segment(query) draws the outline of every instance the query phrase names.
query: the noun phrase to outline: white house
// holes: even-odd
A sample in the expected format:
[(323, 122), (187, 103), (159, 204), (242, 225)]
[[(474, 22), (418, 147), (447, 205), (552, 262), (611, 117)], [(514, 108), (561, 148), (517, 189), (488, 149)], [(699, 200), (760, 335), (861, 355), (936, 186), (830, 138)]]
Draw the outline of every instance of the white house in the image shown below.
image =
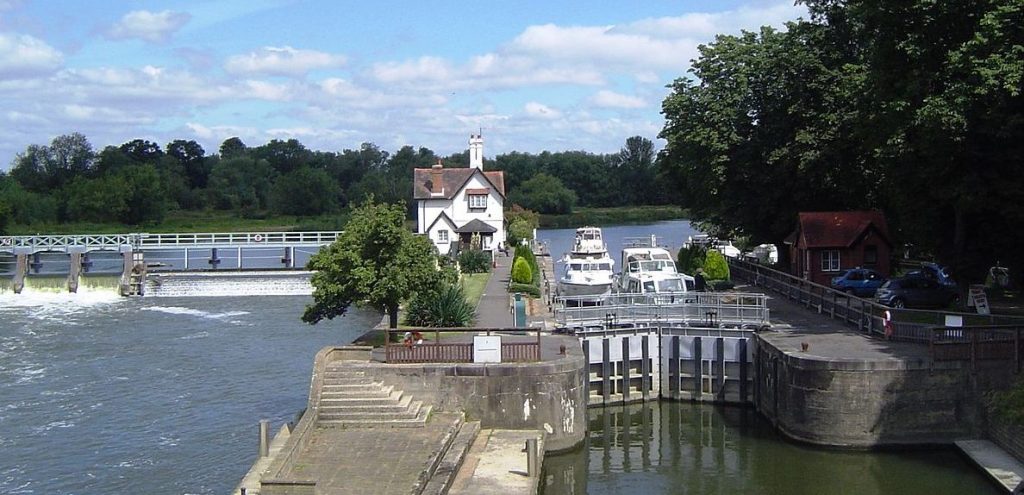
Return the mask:
[(475, 236), (479, 237), (480, 249), (493, 251), (506, 242), (503, 209), (505, 195), (503, 171), (483, 171), (483, 140), (481, 135), (471, 135), (469, 140), (470, 168), (444, 168), (440, 161), (431, 168), (418, 168), (414, 170), (414, 199), (417, 211), (417, 233), (428, 235), (441, 254), (449, 254), (457, 245), (462, 249), (468, 249)]

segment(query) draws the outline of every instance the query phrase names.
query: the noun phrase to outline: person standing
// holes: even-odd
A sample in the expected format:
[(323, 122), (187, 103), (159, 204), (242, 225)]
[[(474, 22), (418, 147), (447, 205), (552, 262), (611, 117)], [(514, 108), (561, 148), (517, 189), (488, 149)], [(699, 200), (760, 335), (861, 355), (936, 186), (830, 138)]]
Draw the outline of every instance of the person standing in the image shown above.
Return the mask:
[(694, 278), (694, 287), (696, 291), (701, 292), (706, 291), (707, 282), (702, 268), (698, 268), (695, 273)]

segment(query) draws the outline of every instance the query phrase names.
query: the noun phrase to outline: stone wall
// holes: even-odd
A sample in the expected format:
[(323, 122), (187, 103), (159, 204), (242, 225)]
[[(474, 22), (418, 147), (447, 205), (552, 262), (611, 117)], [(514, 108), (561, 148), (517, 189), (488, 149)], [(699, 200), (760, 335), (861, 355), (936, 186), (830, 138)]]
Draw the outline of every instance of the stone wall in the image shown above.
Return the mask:
[(991, 417), (989, 422), (988, 435), (991, 440), (1016, 458), (1019, 462), (1024, 462), (1024, 425), (1011, 423), (998, 417)]
[(878, 360), (848, 360), (807, 357), (781, 351), (759, 336), (756, 340), (756, 363), (755, 406), (785, 434), (795, 439), (821, 445), (859, 448), (881, 446), (945, 443), (983, 435), (984, 421), (978, 390), (986, 390), (991, 384), (1004, 381), (998, 376), (1006, 373), (993, 369), (971, 372), (966, 363), (934, 363), (894, 359)]
[[(581, 443), (586, 435), (586, 404), (584, 396), (586, 373), (585, 359), (577, 339), (566, 337), (549, 337), (553, 339), (565, 339), (566, 354), (557, 356), (544, 355), (545, 361), (536, 363), (390, 364), (371, 362), (350, 362), (346, 364), (360, 369), (379, 380), (433, 406), (435, 411), (465, 412), (468, 421), (479, 420), (483, 428), (518, 429), (535, 429), (546, 431), (545, 447), (548, 452), (570, 449)], [(558, 347), (557, 343), (547, 348)]]

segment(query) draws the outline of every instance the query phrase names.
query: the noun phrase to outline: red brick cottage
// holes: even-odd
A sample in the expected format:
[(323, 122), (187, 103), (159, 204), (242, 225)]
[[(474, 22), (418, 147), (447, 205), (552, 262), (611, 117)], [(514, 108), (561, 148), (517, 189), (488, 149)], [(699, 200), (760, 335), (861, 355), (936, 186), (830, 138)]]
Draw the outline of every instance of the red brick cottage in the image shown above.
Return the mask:
[(802, 212), (798, 214), (798, 227), (784, 242), (789, 246), (790, 262), (790, 273), (817, 283), (828, 286), (831, 278), (846, 269), (857, 267), (871, 268), (888, 277), (890, 273), (890, 254), (893, 247), (884, 215), (878, 211), (848, 211), (844, 212)]

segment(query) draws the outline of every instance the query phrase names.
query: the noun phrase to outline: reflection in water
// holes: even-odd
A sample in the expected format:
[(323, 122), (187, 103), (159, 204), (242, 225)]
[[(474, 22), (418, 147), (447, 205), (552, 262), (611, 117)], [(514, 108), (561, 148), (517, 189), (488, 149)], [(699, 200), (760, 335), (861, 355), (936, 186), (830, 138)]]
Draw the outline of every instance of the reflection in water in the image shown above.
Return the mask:
[(659, 403), (588, 410), (589, 435), (583, 447), (571, 452), (545, 458), (542, 493), (548, 495), (641, 493), (650, 494), (759, 493), (798, 494), (947, 493), (952, 494), (999, 493), (988, 481), (953, 450), (867, 452), (830, 450), (795, 444), (784, 440), (752, 409), (664, 401)]

